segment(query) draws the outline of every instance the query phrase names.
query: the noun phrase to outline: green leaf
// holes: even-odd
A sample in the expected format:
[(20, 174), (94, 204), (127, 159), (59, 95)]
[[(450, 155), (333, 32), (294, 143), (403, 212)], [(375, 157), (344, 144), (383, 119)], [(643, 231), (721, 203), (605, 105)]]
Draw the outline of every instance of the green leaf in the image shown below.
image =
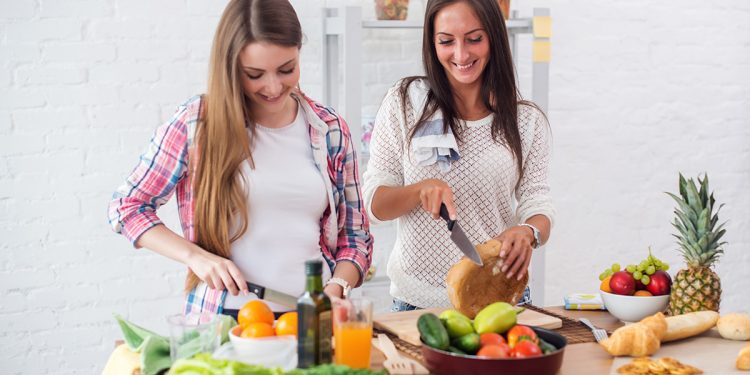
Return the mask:
[(688, 203), (694, 210), (698, 210), (702, 209), (702, 203), (700, 200), (698, 192), (695, 183), (693, 179), (689, 179), (687, 186), (687, 198)]
[(687, 197), (686, 186), (687, 183), (683, 175), (680, 172), (679, 177), (679, 191), (684, 200), (687, 201)]

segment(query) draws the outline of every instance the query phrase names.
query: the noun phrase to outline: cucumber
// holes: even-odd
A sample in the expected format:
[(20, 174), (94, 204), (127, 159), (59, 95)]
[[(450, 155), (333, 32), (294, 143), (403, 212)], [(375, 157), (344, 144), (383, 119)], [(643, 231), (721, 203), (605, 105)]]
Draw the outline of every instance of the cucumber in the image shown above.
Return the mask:
[(459, 349), (468, 354), (476, 354), (480, 347), (480, 336), (475, 333), (470, 333), (454, 339), (451, 344), (455, 347)]
[(424, 343), (431, 347), (442, 350), (447, 349), (450, 343), (448, 333), (440, 320), (435, 314), (429, 313), (425, 313), (418, 318), (417, 327), (421, 338)]
[(557, 348), (551, 344), (539, 338), (539, 342), (538, 344), (543, 353), (544, 354), (548, 354), (553, 352), (557, 350)]
[(447, 350), (448, 351), (452, 353), (464, 355), (468, 354), (459, 349), (453, 346), (449, 346)]

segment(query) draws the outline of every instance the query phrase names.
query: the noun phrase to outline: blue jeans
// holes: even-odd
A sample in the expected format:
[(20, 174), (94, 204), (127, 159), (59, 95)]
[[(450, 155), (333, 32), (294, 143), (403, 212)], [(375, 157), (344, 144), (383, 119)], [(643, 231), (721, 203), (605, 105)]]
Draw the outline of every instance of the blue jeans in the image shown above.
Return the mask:
[[(397, 299), (393, 299), (391, 308), (391, 312), (396, 312), (411, 311), (421, 309), (421, 308), (410, 304), (401, 300)], [(527, 285), (522, 297), (519, 301), (517, 305), (531, 304), (530, 289)]]

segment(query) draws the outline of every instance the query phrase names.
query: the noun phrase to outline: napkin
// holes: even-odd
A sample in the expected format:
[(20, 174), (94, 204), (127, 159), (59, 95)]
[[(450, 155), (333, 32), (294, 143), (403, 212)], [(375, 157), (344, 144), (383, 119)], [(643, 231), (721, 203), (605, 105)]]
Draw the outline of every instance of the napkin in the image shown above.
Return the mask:
[(566, 310), (606, 310), (606, 309), (600, 295), (599, 294), (579, 293), (572, 293), (564, 297), (565, 307)]

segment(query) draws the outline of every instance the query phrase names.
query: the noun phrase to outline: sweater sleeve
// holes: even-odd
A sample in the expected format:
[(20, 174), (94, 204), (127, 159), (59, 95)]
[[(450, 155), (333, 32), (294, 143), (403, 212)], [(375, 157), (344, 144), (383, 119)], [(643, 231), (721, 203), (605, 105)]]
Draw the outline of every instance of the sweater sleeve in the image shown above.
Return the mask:
[(371, 223), (378, 224), (383, 222), (374, 215), (372, 209), (372, 201), (375, 191), (381, 186), (403, 186), (403, 154), (404, 150), (403, 117), (398, 90), (398, 84), (388, 91), (377, 113), (370, 143), (370, 157), (363, 178), (364, 182), (363, 191), (365, 204)]
[(516, 190), (516, 199), (518, 203), (516, 214), (522, 224), (534, 215), (541, 214), (546, 216), (553, 225), (555, 212), (550, 195), (550, 188), (548, 182), (548, 172), (551, 155), (551, 134), (549, 125), (544, 116), (538, 109), (523, 105), (519, 110), (519, 125), (524, 147), (523, 176)]
[(181, 106), (171, 120), (156, 129), (147, 148), (140, 158), (139, 162), (121, 186), (114, 192), (108, 208), (108, 220), (114, 231), (124, 235), (134, 246), (141, 235), (151, 228), (162, 223), (156, 212), (158, 208), (167, 202), (173, 194), (177, 185), (186, 174), (188, 153), (188, 136), (187, 117), (192, 115), (187, 106)]

